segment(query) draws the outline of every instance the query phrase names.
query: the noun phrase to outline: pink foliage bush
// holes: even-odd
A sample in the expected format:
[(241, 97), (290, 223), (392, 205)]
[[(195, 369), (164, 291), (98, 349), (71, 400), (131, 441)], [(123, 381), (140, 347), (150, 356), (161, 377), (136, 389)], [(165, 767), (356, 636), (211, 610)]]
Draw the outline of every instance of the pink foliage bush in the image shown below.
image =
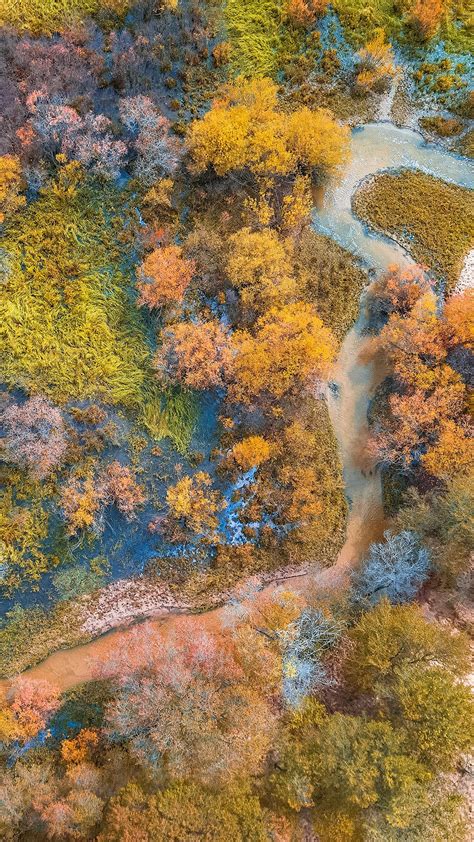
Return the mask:
[(70, 106), (49, 101), (42, 90), (31, 92), (26, 102), (31, 114), (30, 124), (35, 133), (41, 138), (45, 151), (52, 159), (59, 151), (70, 159), (78, 161), (96, 175), (112, 179), (118, 178), (127, 154), (127, 146), (123, 141), (114, 139), (111, 133), (112, 123), (106, 116), (89, 113), (83, 118)]
[(20, 677), (13, 682), (9, 695), (10, 708), (15, 716), (20, 730), (26, 739), (35, 736), (40, 730), (44, 728), (47, 722), (60, 706), (59, 690), (45, 680)]
[(132, 519), (135, 515), (137, 507), (141, 505), (145, 502), (145, 495), (143, 489), (135, 480), (129, 467), (123, 466), (117, 461), (113, 461), (107, 468), (100, 484), (99, 494), (104, 501), (114, 503), (122, 514), (129, 519)]
[(169, 175), (175, 171), (179, 161), (181, 150), (181, 144), (170, 132), (170, 121), (162, 116), (150, 98), (140, 95), (122, 99), (119, 106), (120, 115), (122, 122), (131, 133), (137, 158), (134, 169), (135, 176), (145, 184), (149, 185), (165, 174)]
[(5, 460), (30, 471), (35, 478), (43, 479), (61, 464), (67, 447), (67, 437), (63, 419), (59, 410), (41, 396), (34, 396), (21, 405), (13, 403), (6, 407), (0, 415), (0, 420), (6, 436), (0, 440), (2, 445), (2, 455)]

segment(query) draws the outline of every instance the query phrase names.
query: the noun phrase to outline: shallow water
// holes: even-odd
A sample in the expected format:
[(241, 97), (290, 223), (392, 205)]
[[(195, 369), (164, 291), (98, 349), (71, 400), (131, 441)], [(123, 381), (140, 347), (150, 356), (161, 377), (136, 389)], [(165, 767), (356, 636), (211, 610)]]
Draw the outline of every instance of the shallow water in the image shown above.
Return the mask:
[[(426, 144), (420, 134), (408, 129), (401, 129), (386, 121), (367, 125), (352, 132), (352, 158), (340, 182), (327, 191), (321, 210), (312, 214), (315, 229), (331, 236), (343, 246), (363, 260), (370, 268), (380, 271), (392, 264), (407, 266), (414, 263), (409, 254), (394, 242), (371, 231), (352, 214), (351, 198), (361, 181), (370, 175), (388, 168), (410, 167), (420, 169), (437, 177), (465, 187), (474, 187), (474, 167), (469, 159), (452, 155), (431, 144)], [(384, 526), (381, 479), (368, 456), (369, 433), (367, 415), (371, 398), (385, 375), (381, 361), (370, 357), (365, 300), (362, 295), (359, 319), (342, 344), (333, 375), (338, 391), (328, 391), (329, 412), (339, 445), (346, 493), (350, 508), (347, 538), (338, 563), (347, 567), (363, 554), (371, 541), (381, 537)]]
[(390, 263), (409, 265), (412, 261), (405, 251), (394, 242), (372, 232), (351, 213), (351, 198), (360, 182), (368, 176), (385, 169), (408, 167), (420, 170), (457, 185), (474, 188), (474, 167), (470, 159), (450, 154), (438, 146), (426, 143), (421, 135), (411, 129), (399, 128), (388, 122), (379, 122), (366, 125), (353, 131), (351, 141), (351, 159), (340, 181), (326, 192), (323, 208), (312, 215), (315, 229), (331, 236), (341, 245), (362, 259), (371, 267), (378, 270), (386, 268)]

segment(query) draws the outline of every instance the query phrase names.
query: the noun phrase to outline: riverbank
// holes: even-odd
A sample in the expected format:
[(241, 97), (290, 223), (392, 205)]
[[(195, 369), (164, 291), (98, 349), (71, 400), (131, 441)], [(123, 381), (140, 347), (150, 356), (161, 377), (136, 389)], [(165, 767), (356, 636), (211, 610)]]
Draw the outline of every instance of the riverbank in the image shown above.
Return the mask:
[[(347, 579), (347, 572), (363, 554), (371, 542), (381, 537), (384, 525), (381, 480), (367, 456), (368, 423), (367, 413), (372, 394), (385, 375), (382, 360), (369, 357), (365, 306), (363, 294), (359, 319), (342, 344), (330, 381), (332, 385), (327, 397), (330, 415), (341, 455), (346, 493), (350, 506), (346, 540), (334, 565), (323, 570), (314, 569), (283, 578), (285, 582), (291, 580), (291, 588), (303, 594), (314, 588), (320, 589), (342, 587)], [(387, 124), (372, 124), (353, 133), (351, 162), (340, 183), (327, 193), (324, 207), (312, 217), (316, 230), (332, 236), (339, 243), (363, 259), (372, 269), (381, 270), (393, 262), (408, 266), (412, 261), (408, 253), (393, 242), (373, 234), (353, 216), (351, 208), (352, 194), (362, 179), (379, 169), (385, 169), (392, 162), (408, 161), (422, 169), (431, 154), (431, 167), (451, 180), (463, 183), (469, 175), (462, 160), (426, 145), (416, 133)], [(133, 629), (118, 628), (83, 644), (56, 652), (24, 673), (32, 677), (47, 677), (63, 690), (94, 677), (94, 660), (109, 657), (115, 646), (121, 646), (125, 636), (133, 634)], [(155, 602), (148, 589), (143, 589), (143, 601), (127, 603), (126, 589), (130, 586), (124, 583), (120, 587), (124, 589), (114, 602), (118, 627), (144, 618), (163, 629), (174, 628), (191, 609), (186, 605), (177, 605), (161, 592)], [(216, 627), (225, 616), (226, 607), (222, 606), (201, 614), (192, 614), (197, 628)], [(282, 585), (281, 570), (270, 582), (252, 581), (252, 590), (263, 585), (262, 592), (269, 595)], [(102, 625), (95, 625), (89, 614), (87, 635), (105, 630)], [(103, 619), (107, 614), (102, 603), (99, 612)], [(5, 691), (9, 681), (3, 681), (1, 686)]]

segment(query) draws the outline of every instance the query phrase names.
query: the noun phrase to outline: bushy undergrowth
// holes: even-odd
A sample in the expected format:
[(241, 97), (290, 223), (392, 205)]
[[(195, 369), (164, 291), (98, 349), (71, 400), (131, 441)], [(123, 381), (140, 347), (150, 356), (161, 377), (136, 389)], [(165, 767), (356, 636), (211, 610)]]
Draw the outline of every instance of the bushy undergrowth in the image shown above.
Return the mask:
[(279, 50), (281, 46), (281, 29), (283, 10), (283, 3), (279, 0), (227, 0), (225, 7), (225, 21), (229, 39), (232, 48), (231, 57), (231, 66), (234, 73), (249, 76), (272, 76), (278, 67)]
[(355, 321), (358, 315), (360, 294), (366, 282), (366, 275), (352, 255), (329, 238), (308, 228), (301, 237), (295, 257), (297, 268), (304, 282), (307, 297), (314, 302), (318, 313), (323, 321), (333, 332), (338, 339), (342, 339)]
[(40, 391), (60, 403), (73, 399), (100, 398), (110, 403), (135, 406), (141, 403), (148, 352), (138, 314), (130, 302), (127, 291), (130, 277), (126, 262), (126, 251), (118, 236), (122, 222), (116, 215), (121, 205), (118, 193), (85, 183), (73, 191), (64, 194), (53, 186), (16, 218), (7, 231), (4, 246), (8, 256), (6, 273), (0, 292), (0, 336), (3, 347), (3, 377), (10, 387), (19, 386), (29, 391)]
[[(334, 0), (333, 5), (343, 25), (348, 39), (358, 47), (374, 36), (381, 27), (390, 39), (395, 39), (415, 49), (419, 48), (423, 41), (412, 21), (412, 16), (416, 6), (415, 2), (383, 0)], [(460, 0), (460, 2), (448, 2), (446, 10), (441, 14), (439, 28), (437, 35), (447, 48), (455, 52), (469, 51), (472, 37), (470, 30), (470, 12), (468, 0)], [(435, 14), (437, 4), (432, 4), (432, 13)]]
[(417, 262), (427, 265), (441, 278), (446, 281), (448, 290), (455, 286), (464, 257), (471, 247), (474, 239), (474, 211), (471, 191), (439, 180), (426, 174), (406, 169), (396, 174), (388, 173), (379, 175), (361, 187), (353, 198), (353, 206), (356, 213), (373, 227), (389, 236), (393, 236), (406, 247)]
[(198, 414), (198, 404), (195, 395), (190, 391), (177, 388), (169, 389), (164, 392), (152, 388), (141, 410), (140, 419), (143, 425), (154, 439), (158, 440), (169, 437), (178, 451), (184, 453), (188, 450)]
[(28, 31), (35, 35), (51, 35), (63, 28), (73, 21), (95, 13), (102, 9), (106, 12), (122, 15), (130, 5), (129, 0), (0, 0), (0, 25), (12, 25), (20, 31)]
[(41, 608), (24, 609), (19, 606), (8, 612), (0, 629), (0, 676), (12, 676), (41, 661), (55, 650), (76, 644), (80, 641), (80, 620), (71, 610), (70, 603), (61, 602), (51, 612)]

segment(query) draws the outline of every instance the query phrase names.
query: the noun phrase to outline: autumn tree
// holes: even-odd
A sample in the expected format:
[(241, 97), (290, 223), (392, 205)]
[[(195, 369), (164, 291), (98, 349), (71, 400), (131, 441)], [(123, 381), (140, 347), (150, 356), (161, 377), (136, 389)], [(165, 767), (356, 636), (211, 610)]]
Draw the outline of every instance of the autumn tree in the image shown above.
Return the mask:
[(326, 376), (335, 352), (335, 342), (329, 329), (325, 327), (310, 304), (296, 303), (279, 308), (273, 307), (257, 320), (254, 335), (246, 331), (238, 331), (232, 336), (236, 355), (234, 362), (234, 379), (230, 392), (232, 398), (247, 404), (265, 394), (272, 399), (278, 399), (308, 385), (310, 380)]
[(262, 436), (257, 435), (253, 435), (245, 438), (235, 444), (232, 449), (232, 457), (240, 468), (246, 471), (257, 467), (270, 459), (274, 450), (274, 446)]
[(44, 728), (51, 717), (60, 707), (59, 690), (45, 680), (25, 678), (20, 677), (14, 681), (8, 694), (9, 707), (14, 717), (17, 728), (23, 740), (33, 737)]
[[(469, 342), (469, 335), (472, 330), (471, 297), (461, 296), (446, 304), (444, 313), (439, 313), (435, 294), (422, 279), (392, 272), (380, 281), (375, 294), (389, 314), (388, 320), (375, 341), (375, 346), (381, 350), (389, 360), (395, 379), (385, 410), (380, 411), (374, 427), (373, 449), (381, 462), (394, 463), (405, 471), (421, 465), (437, 476), (449, 478), (451, 472), (468, 470), (472, 460), (466, 385), (461, 375), (449, 364), (452, 350), (461, 348), (463, 342)], [(455, 437), (459, 437), (460, 448), (456, 454), (448, 452)]]
[(461, 753), (469, 751), (474, 739), (474, 706), (470, 686), (455, 679), (445, 668), (434, 665), (421, 670), (417, 665), (404, 668), (398, 675), (392, 694), (391, 705), (393, 710), (392, 717), (407, 734), (407, 742), (411, 746), (413, 754), (424, 764), (434, 771), (453, 771)]
[(292, 275), (291, 254), (291, 247), (279, 239), (277, 232), (269, 228), (258, 231), (252, 231), (248, 228), (243, 228), (230, 237), (230, 249), (227, 264), (227, 273), (230, 281), (239, 290), (243, 306), (259, 313), (274, 304), (284, 304), (296, 296), (296, 282)]
[(35, 396), (26, 400), (23, 404), (9, 403), (0, 413), (0, 419), (6, 435), (2, 441), (2, 455), (5, 460), (27, 470), (38, 480), (43, 479), (60, 466), (64, 459), (68, 441), (64, 421), (59, 409), (41, 396)]
[(224, 505), (219, 493), (212, 489), (212, 481), (210, 475), (200, 470), (192, 476), (183, 477), (174, 485), (170, 485), (167, 490), (166, 499), (172, 518), (181, 523), (188, 529), (197, 534), (205, 533), (216, 529), (218, 524), (217, 515)]
[(451, 347), (461, 344), (472, 350), (474, 343), (474, 288), (469, 288), (462, 292), (450, 296), (445, 302), (443, 312), (443, 328), (448, 345)]
[(304, 108), (296, 111), (288, 117), (279, 108), (277, 87), (269, 78), (248, 80), (240, 77), (235, 83), (225, 86), (205, 116), (191, 124), (187, 138), (193, 172), (200, 173), (212, 166), (218, 176), (223, 176), (235, 171), (249, 170), (254, 176), (280, 176), (292, 174), (299, 168), (322, 175), (331, 174), (346, 158), (348, 147), (348, 130), (335, 122), (330, 113), (322, 109), (314, 111)]
[(157, 309), (171, 304), (180, 303), (192, 279), (195, 267), (194, 262), (182, 257), (182, 247), (174, 245), (170, 245), (155, 250), (149, 254), (139, 268), (138, 273), (139, 280), (137, 286), (139, 294), (137, 302), (138, 306), (145, 306), (150, 309)]
[(466, 674), (468, 667), (468, 652), (467, 641), (463, 635), (454, 635), (435, 623), (428, 622), (424, 617), (419, 607), (415, 605), (403, 605), (393, 606), (386, 600), (382, 600), (375, 608), (363, 614), (349, 633), (349, 638), (352, 644), (347, 660), (345, 670), (350, 683), (361, 692), (369, 692), (375, 685), (390, 684), (406, 666), (417, 666), (420, 671), (431, 663), (436, 663), (454, 676)]
[(264, 814), (258, 799), (252, 792), (248, 783), (229, 784), (222, 792), (210, 790), (193, 783), (178, 781), (150, 798), (135, 784), (130, 784), (111, 800), (106, 813), (105, 824), (98, 838), (98, 842), (122, 842), (133, 839), (137, 842), (147, 842), (152, 839), (177, 839), (187, 842), (198, 837), (216, 842), (226, 842), (230, 837), (237, 842), (266, 842), (268, 837), (265, 831)]
[(207, 785), (223, 785), (258, 771), (268, 748), (273, 726), (273, 716), (269, 707), (247, 683), (230, 647), (213, 635), (200, 634), (184, 626), (175, 637), (164, 638), (145, 628), (133, 641), (131, 650), (120, 653), (119, 663), (114, 663), (115, 685), (114, 697), (107, 709), (107, 731), (111, 739), (126, 740), (134, 757), (148, 769), (161, 769), (174, 779), (183, 778)]
[(96, 729), (83, 728), (75, 737), (62, 740), (61, 745), (61, 759), (68, 765), (75, 765), (84, 763), (93, 759), (99, 745), (99, 735)]
[(454, 584), (459, 576), (469, 568), (474, 537), (474, 524), (471, 516), (472, 502), (474, 495), (474, 475), (461, 475), (449, 480), (444, 487), (422, 496), (414, 489), (410, 489), (404, 504), (397, 514), (397, 528), (414, 530), (421, 536), (423, 541), (429, 548), (435, 570), (445, 584)]
[(176, 380), (184, 386), (195, 389), (204, 390), (222, 387), (225, 383), (233, 358), (228, 331), (216, 319), (207, 321), (183, 322), (163, 330), (162, 343), (154, 358), (154, 365), (158, 378), (164, 381)]

